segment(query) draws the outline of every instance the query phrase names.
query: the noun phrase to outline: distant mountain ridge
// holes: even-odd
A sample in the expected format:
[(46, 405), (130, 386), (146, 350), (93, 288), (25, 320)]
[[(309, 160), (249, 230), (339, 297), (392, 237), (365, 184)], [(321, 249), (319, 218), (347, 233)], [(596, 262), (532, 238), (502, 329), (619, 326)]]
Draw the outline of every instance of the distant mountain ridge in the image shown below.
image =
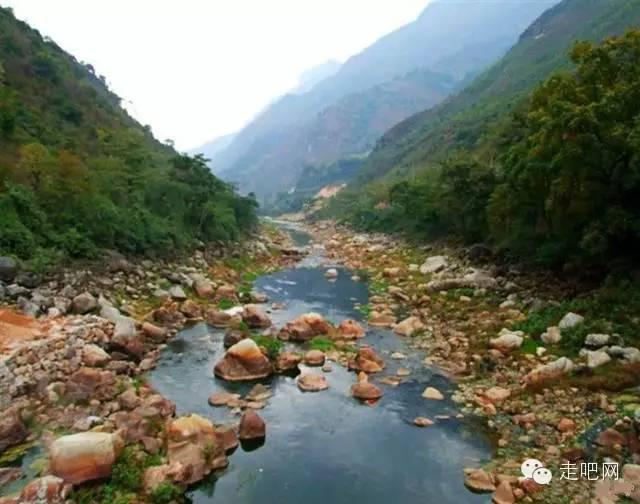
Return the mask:
[[(281, 98), (242, 130), (228, 148), (218, 154), (213, 161), (222, 177), (238, 184), (243, 192), (255, 192), (263, 201), (272, 198), (278, 193), (291, 188), (306, 165), (318, 162), (330, 163), (344, 156), (359, 153), (371, 146), (383, 131), (416, 112), (436, 104), (456, 87), (450, 84), (480, 71), (504, 53), (533, 19), (558, 0), (497, 2), (442, 0), (431, 3), (416, 20), (383, 37), (359, 54), (347, 60), (336, 74), (317, 83), (310, 92), (299, 95), (290, 94)], [(425, 87), (415, 87), (415, 71), (443, 74), (443, 81), (425, 80)], [(361, 120), (366, 101), (373, 108), (382, 106), (384, 110), (368, 111), (366, 115), (386, 119), (382, 121)], [(349, 131), (346, 136), (338, 135), (335, 142), (323, 141), (323, 150), (316, 147), (316, 137), (326, 140), (342, 129)], [(396, 93), (383, 100), (377, 93), (388, 92), (391, 81), (395, 81)], [(342, 110), (340, 123), (324, 121), (328, 117), (337, 117), (336, 110)], [(446, 95), (441, 94), (445, 81), (450, 86)], [(313, 139), (301, 132), (313, 132)], [(398, 83), (406, 78), (404, 85)]]

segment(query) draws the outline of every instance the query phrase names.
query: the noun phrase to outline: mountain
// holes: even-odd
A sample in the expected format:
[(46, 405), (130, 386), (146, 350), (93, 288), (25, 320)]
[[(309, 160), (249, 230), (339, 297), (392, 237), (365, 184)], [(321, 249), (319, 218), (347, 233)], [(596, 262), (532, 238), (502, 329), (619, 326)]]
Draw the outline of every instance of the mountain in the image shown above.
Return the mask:
[(419, 113), (398, 124), (382, 137), (359, 173), (358, 183), (373, 181), (386, 174), (400, 177), (423, 167), (425, 163), (434, 162), (447, 156), (454, 149), (475, 147), (488, 132), (487, 125), (515, 107), (532, 88), (555, 70), (569, 67), (568, 51), (575, 40), (600, 40), (606, 36), (622, 33), (627, 27), (640, 24), (640, 12), (637, 0), (565, 0), (544, 13), (523, 32), (515, 46), (499, 61), (458, 94), (439, 106)]
[(211, 160), (214, 159), (217, 154), (227, 148), (231, 143), (235, 137), (236, 133), (224, 135), (216, 138), (199, 147), (189, 150), (188, 153), (192, 155), (202, 154), (205, 158), (209, 160), (208, 165), (211, 169), (213, 173), (218, 174), (219, 171)]
[(597, 273), (636, 264), (640, 245), (640, 183), (637, 175), (640, 146), (638, 132), (640, 73), (637, 62), (640, 49), (640, 0), (564, 0), (534, 21), (522, 34), (517, 44), (497, 63), (457, 94), (438, 106), (415, 115), (392, 128), (379, 141), (352, 181), (318, 213), (318, 217), (335, 216), (361, 228), (409, 233), (423, 239), (451, 235), (471, 243), (485, 240), (507, 256), (533, 260), (541, 264)]
[(120, 98), (107, 88), (104, 77), (96, 75), (93, 66), (78, 61), (53, 42), (15, 17), (10, 9), (0, 8), (0, 230), (0, 254), (11, 254), (27, 260), (35, 258), (91, 257), (105, 247), (131, 253), (171, 253), (200, 241), (236, 238), (240, 232), (253, 225), (255, 201), (236, 196), (229, 185), (214, 177), (201, 161), (179, 154), (154, 138), (149, 127), (140, 125), (121, 107)]
[[(432, 106), (440, 100), (443, 87), (457, 81), (481, 70), (500, 56), (514, 43), (523, 29), (556, 0), (531, 1), (487, 2), (480, 0), (442, 0), (432, 2), (415, 21), (387, 35), (345, 62), (336, 74), (315, 85), (309, 92), (299, 95), (287, 94), (265, 111), (240, 132), (228, 148), (217, 156), (215, 161), (223, 178), (236, 182), (243, 191), (253, 191), (264, 200), (294, 185), (303, 168), (309, 163), (328, 162), (368, 149), (382, 131), (422, 108)], [(311, 139), (300, 131), (309, 131), (328, 140), (342, 127), (350, 131), (346, 138), (339, 136), (337, 143), (323, 142), (327, 150), (314, 148)], [(374, 108), (381, 103), (384, 109), (368, 115), (387, 118), (383, 122), (360, 120), (361, 110)], [(346, 110), (341, 119), (348, 121), (341, 125), (324, 119), (335, 115), (336, 110)], [(424, 72), (426, 87), (416, 86), (415, 71)], [(434, 83), (432, 74), (442, 74), (443, 80)], [(348, 110), (351, 98), (355, 100), (353, 112)], [(425, 102), (424, 95), (439, 98)], [(396, 89), (390, 99), (389, 86)]]
[(335, 60), (328, 60), (328, 61), (303, 72), (300, 76), (298, 85), (290, 92), (294, 94), (303, 94), (310, 91), (315, 86), (322, 81), (336, 74), (339, 70), (341, 66), (341, 63)]

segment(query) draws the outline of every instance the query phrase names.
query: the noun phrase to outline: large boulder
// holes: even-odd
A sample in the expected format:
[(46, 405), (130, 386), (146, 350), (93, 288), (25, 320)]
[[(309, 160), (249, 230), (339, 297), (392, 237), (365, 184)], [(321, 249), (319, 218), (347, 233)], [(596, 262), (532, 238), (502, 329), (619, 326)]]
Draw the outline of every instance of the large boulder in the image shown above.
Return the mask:
[(356, 339), (361, 338), (365, 336), (365, 331), (360, 324), (356, 320), (348, 319), (343, 321), (338, 325), (337, 330), (336, 337), (343, 339)]
[(183, 469), (175, 479), (181, 484), (192, 484), (202, 479), (214, 470), (226, 467), (228, 464), (222, 439), (210, 421), (196, 414), (178, 418), (170, 422), (167, 427), (167, 458), (170, 465), (180, 465)]
[(370, 347), (364, 347), (359, 349), (355, 358), (349, 362), (349, 368), (355, 370), (367, 373), (374, 373), (382, 371), (385, 366), (383, 359)]
[(215, 292), (213, 286), (209, 280), (203, 279), (197, 279), (194, 283), (194, 289), (199, 297), (204, 298), (210, 298), (214, 296)]
[(13, 281), (18, 272), (18, 264), (16, 260), (10, 257), (2, 256), (0, 259), (0, 280), (4, 281), (9, 283)]
[(424, 330), (425, 326), (422, 322), (419, 317), (414, 316), (410, 316), (396, 325), (394, 329), (394, 332), (399, 335), (402, 336), (410, 337), (419, 332)]
[(135, 320), (129, 317), (122, 316), (116, 321), (113, 335), (111, 343), (119, 350), (137, 359), (140, 359), (144, 353), (144, 346), (143, 341), (137, 330)]
[(10, 447), (21, 443), (25, 441), (28, 435), (28, 432), (22, 420), (18, 410), (14, 407), (0, 413), (0, 454)]
[(561, 357), (556, 360), (544, 365), (539, 366), (526, 375), (523, 379), (524, 383), (529, 386), (535, 386), (556, 379), (569, 372), (574, 368), (574, 363), (566, 357)]
[(236, 287), (230, 284), (223, 284), (216, 289), (215, 295), (215, 299), (219, 301), (219, 300), (226, 299), (234, 302), (238, 301), (237, 291)]
[(229, 348), (222, 360), (215, 365), (214, 372), (217, 377), (230, 381), (243, 381), (259, 379), (269, 376), (273, 373), (273, 367), (268, 359), (261, 351), (257, 344), (251, 339), (245, 339)]
[(72, 305), (72, 309), (74, 313), (79, 314), (85, 314), (98, 308), (98, 303), (96, 299), (90, 292), (85, 292), (80, 294), (73, 298)]
[(561, 330), (564, 329), (569, 329), (575, 327), (580, 324), (584, 323), (584, 317), (578, 314), (571, 312), (567, 312), (569, 313), (565, 314), (558, 324), (558, 326)]
[(383, 395), (383, 392), (380, 388), (373, 384), (368, 382), (368, 378), (366, 373), (362, 372), (358, 376), (358, 382), (351, 387), (351, 393), (353, 397), (365, 401), (372, 401), (380, 399)]
[(52, 443), (49, 450), (51, 473), (69, 483), (78, 484), (88, 481), (107, 478), (111, 475), (112, 467), (123, 447), (123, 442), (118, 434), (95, 432), (84, 432), (59, 438)]
[(155, 325), (149, 322), (144, 322), (142, 325), (142, 331), (145, 336), (156, 342), (162, 342), (166, 340), (168, 336), (168, 331), (166, 328)]
[(242, 314), (242, 318), (245, 323), (251, 328), (269, 328), (272, 324), (270, 319), (264, 311), (258, 306), (253, 304), (245, 305)]
[(266, 425), (263, 419), (253, 410), (249, 410), (244, 413), (241, 419), (239, 427), (239, 432), (238, 436), (240, 440), (250, 440), (261, 439), (266, 436)]
[(333, 327), (320, 315), (316, 313), (307, 313), (296, 319), (287, 323), (280, 331), (278, 336), (282, 339), (300, 342), (306, 342), (317, 336), (326, 335), (333, 331)]

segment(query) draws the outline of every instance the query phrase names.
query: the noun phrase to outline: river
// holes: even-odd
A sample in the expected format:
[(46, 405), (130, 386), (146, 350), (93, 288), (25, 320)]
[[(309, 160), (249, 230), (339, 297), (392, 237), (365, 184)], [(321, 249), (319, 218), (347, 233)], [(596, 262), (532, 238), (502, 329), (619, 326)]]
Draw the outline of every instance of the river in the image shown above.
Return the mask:
[[(274, 394), (260, 414), (267, 422), (267, 436), (263, 446), (240, 447), (229, 457), (230, 465), (225, 471), (206, 480), (188, 494), (194, 503), (253, 504), (402, 503), (464, 504), (491, 502), (489, 497), (470, 493), (463, 485), (463, 467), (478, 465), (491, 456), (491, 444), (478, 420), (457, 417), (459, 410), (452, 401), (430, 401), (420, 397), (425, 386), (435, 386), (449, 398), (456, 386), (436, 370), (422, 365), (423, 355), (407, 347), (405, 340), (384, 329), (369, 328), (364, 342), (372, 346), (384, 357), (387, 367), (383, 375), (394, 374), (398, 367), (411, 368), (411, 375), (399, 387), (381, 386), (386, 394), (374, 407), (363, 404), (350, 397), (349, 390), (356, 376), (336, 363), (331, 363), (333, 371), (326, 374), (330, 389), (316, 393), (301, 393), (292, 377), (276, 376), (263, 382), (271, 387)], [(239, 420), (226, 408), (212, 408), (207, 401), (210, 394), (223, 391), (245, 393), (254, 385), (223, 382), (213, 376), (213, 365), (224, 355), (223, 340), (224, 332), (199, 323), (182, 331), (170, 342), (156, 368), (149, 376), (151, 384), (162, 394), (175, 402), (180, 414), (194, 412), (220, 423), (233, 423)], [(367, 304), (367, 284), (351, 280), (352, 273), (340, 267), (337, 281), (328, 281), (324, 276), (322, 249), (314, 247), (311, 254), (296, 267), (260, 277), (255, 283), (256, 290), (267, 293), (271, 302), (285, 303), (285, 309), (269, 313), (276, 327), (306, 312), (315, 311), (335, 324), (346, 318), (355, 318), (364, 324), (363, 317), (354, 307), (355, 303)], [(434, 425), (424, 428), (413, 426), (413, 419), (418, 416), (438, 419)], [(300, 246), (309, 241), (309, 236), (294, 228), (293, 237)], [(390, 358), (391, 352), (403, 352), (408, 360), (397, 361)]]

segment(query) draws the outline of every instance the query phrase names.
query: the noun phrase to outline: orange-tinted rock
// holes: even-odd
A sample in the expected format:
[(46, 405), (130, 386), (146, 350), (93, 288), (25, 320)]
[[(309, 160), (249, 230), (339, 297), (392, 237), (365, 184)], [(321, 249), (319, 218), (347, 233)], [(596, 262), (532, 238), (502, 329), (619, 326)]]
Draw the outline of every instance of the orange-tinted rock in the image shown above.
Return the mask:
[(217, 363), (214, 369), (215, 375), (223, 379), (231, 381), (241, 381), (252, 380), (267, 377), (273, 373), (273, 367), (268, 359), (260, 350), (256, 343), (251, 339), (245, 339), (229, 348), (221, 361)]
[(215, 294), (215, 299), (218, 300), (225, 299), (237, 302), (238, 298), (237, 297), (237, 291), (234, 285), (228, 284), (224, 284), (217, 288)]
[(297, 384), (300, 389), (306, 392), (315, 392), (324, 390), (328, 388), (328, 384), (326, 379), (323, 375), (319, 374), (311, 373), (305, 373), (298, 376), (297, 380)]
[(236, 315), (232, 315), (228, 313), (217, 308), (210, 308), (205, 311), (204, 316), (206, 322), (211, 325), (215, 327), (221, 328), (225, 328), (230, 326), (239, 324), (242, 320), (241, 316), (237, 314)]
[(244, 306), (242, 317), (243, 321), (251, 328), (269, 328), (272, 324), (270, 319), (264, 311), (257, 305), (250, 304)]
[(351, 392), (352, 396), (358, 399), (363, 400), (375, 400), (379, 399), (383, 396), (383, 392), (380, 388), (373, 384), (368, 382), (360, 382), (355, 384), (351, 388)]
[(350, 319), (348, 319), (341, 322), (337, 328), (337, 336), (342, 339), (356, 339), (361, 338), (365, 336), (365, 332), (361, 325), (357, 321)]
[(180, 306), (180, 312), (185, 316), (190, 319), (202, 318), (202, 307), (192, 300), (185, 300)]
[(123, 442), (117, 434), (94, 432), (85, 432), (57, 438), (51, 445), (49, 452), (51, 473), (69, 483), (77, 484), (93, 480), (106, 478), (110, 476), (112, 467), (123, 446)]
[(213, 424), (208, 420), (198, 415), (192, 415), (178, 418), (170, 422), (167, 427), (167, 457), (170, 465), (180, 464), (183, 469), (178, 477), (177, 482), (185, 484), (192, 484), (201, 480), (213, 470), (225, 467), (229, 464), (225, 454), (225, 449), (220, 437), (216, 434)]
[(286, 351), (280, 353), (277, 358), (275, 364), (276, 371), (280, 373), (296, 370), (298, 366), (302, 361), (302, 357), (298, 354), (291, 352)]
[(168, 336), (168, 332), (166, 328), (160, 327), (155, 325), (148, 322), (144, 322), (142, 326), (142, 331), (146, 337), (148, 337), (157, 342), (161, 342), (166, 340)]
[(349, 362), (349, 368), (354, 370), (363, 371), (367, 373), (375, 373), (381, 371), (385, 366), (383, 359), (370, 347), (362, 347), (358, 352), (355, 358)]
[(212, 285), (210, 281), (204, 279), (202, 280), (197, 280), (194, 284), (194, 289), (199, 297), (204, 298), (209, 298), (214, 296), (214, 290)]
[(63, 504), (70, 494), (72, 487), (70, 484), (66, 484), (63, 479), (50, 475), (36, 479), (25, 486), (20, 495), (20, 504)]
[(168, 301), (161, 307), (153, 311), (152, 316), (153, 320), (163, 325), (179, 325), (184, 323), (185, 317), (183, 313), (178, 308), (178, 304), (174, 302)]
[(238, 436), (236, 432), (233, 428), (229, 427), (216, 427), (215, 432), (223, 446), (226, 452), (233, 450), (237, 447), (239, 443)]
[(0, 414), (0, 454), (10, 447), (21, 443), (26, 440), (28, 433), (27, 429), (23, 423), (18, 410), (14, 408), (15, 409), (9, 409)]
[(239, 427), (239, 434), (238, 436), (240, 440), (246, 440), (261, 439), (266, 436), (266, 425), (263, 419), (256, 413), (252, 409), (244, 413), (241, 419)]
[(94, 368), (83, 367), (70, 376), (65, 388), (65, 398), (71, 401), (87, 401), (91, 399), (108, 400), (114, 398), (117, 392), (116, 387), (116, 381), (114, 373), (110, 371), (105, 371)]
[(280, 330), (279, 335), (280, 339), (303, 342), (308, 341), (316, 336), (326, 335), (333, 331), (333, 328), (323, 317), (316, 313), (308, 313), (288, 323)]
[(309, 366), (322, 366), (325, 361), (325, 355), (323, 351), (317, 350), (310, 350), (305, 354), (304, 359), (304, 363)]

